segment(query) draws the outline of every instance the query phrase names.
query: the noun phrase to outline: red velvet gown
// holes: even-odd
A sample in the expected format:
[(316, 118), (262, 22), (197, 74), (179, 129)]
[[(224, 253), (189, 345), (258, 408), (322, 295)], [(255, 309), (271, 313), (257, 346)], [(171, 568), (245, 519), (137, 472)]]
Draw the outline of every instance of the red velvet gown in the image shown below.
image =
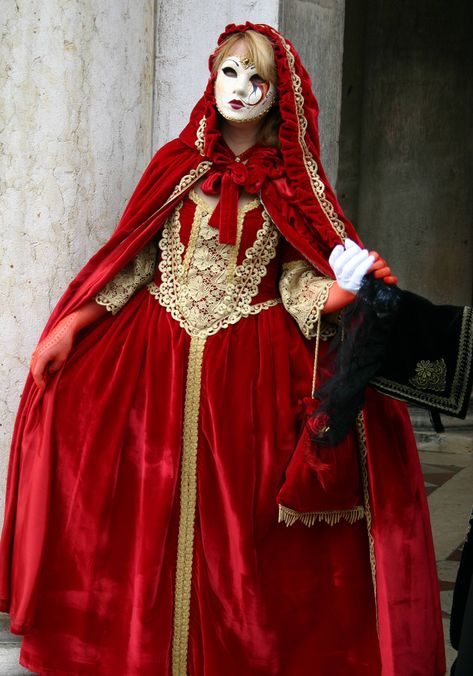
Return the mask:
[[(303, 400), (311, 391), (313, 347), (282, 303), (278, 284), (288, 247), (256, 200), (239, 210), (237, 246), (217, 244), (218, 231), (208, 225), (209, 207), (192, 191), (175, 209), (160, 239), (160, 262), (153, 282), (144, 285), (114, 314), (110, 313), (81, 333), (60, 377), (49, 385), (41, 404), (47, 409), (47, 397), (54, 397), (51, 444), (54, 469), (51, 514), (34, 630), (24, 635), (19, 662), (31, 671), (50, 676), (92, 675), (97, 676), (304, 676), (374, 676), (381, 672), (366, 521), (286, 525), (278, 522), (277, 495), (300, 432)], [(35, 433), (33, 422), (25, 437)]]

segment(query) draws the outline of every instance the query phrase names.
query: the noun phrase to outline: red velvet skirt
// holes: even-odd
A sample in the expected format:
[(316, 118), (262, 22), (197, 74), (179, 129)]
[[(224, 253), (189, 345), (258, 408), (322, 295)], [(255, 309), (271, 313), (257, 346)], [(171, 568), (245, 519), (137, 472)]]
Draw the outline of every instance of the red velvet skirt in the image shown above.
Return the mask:
[[(52, 471), (48, 529), (34, 627), (23, 638), (19, 662), (31, 671), (50, 676), (172, 676), (173, 639), (184, 616), (175, 606), (179, 522), (187, 508), (195, 522), (191, 545), (192, 569), (186, 650), (189, 676), (372, 676), (381, 674), (379, 647), (366, 522), (286, 526), (278, 521), (277, 495), (301, 428), (303, 398), (311, 393), (312, 348), (281, 304), (250, 316), (206, 339), (202, 359), (198, 423), (195, 507), (180, 503), (180, 478), (185, 404), (191, 385), (187, 376), (191, 338), (144, 288), (115, 316), (108, 315), (83, 332), (53, 387), (48, 387), (24, 438), (49, 433)], [(47, 407), (49, 432), (38, 422)]]

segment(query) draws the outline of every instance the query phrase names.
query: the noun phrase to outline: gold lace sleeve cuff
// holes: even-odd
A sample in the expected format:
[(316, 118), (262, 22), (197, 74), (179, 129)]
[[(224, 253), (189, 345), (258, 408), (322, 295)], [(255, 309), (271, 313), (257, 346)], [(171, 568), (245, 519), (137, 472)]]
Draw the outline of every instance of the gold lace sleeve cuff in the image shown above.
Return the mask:
[(299, 260), (284, 264), (279, 283), (279, 289), (284, 306), (297, 322), (304, 336), (309, 339), (314, 337), (321, 314), (328, 297), (329, 291), (334, 282), (331, 278), (320, 276), (314, 268), (305, 260)]
[(152, 280), (154, 276), (156, 262), (157, 248), (156, 244), (153, 240), (141, 250), (136, 257), (102, 288), (100, 292), (95, 296), (95, 300), (98, 304), (103, 306), (113, 314), (116, 314), (127, 302), (137, 290)]

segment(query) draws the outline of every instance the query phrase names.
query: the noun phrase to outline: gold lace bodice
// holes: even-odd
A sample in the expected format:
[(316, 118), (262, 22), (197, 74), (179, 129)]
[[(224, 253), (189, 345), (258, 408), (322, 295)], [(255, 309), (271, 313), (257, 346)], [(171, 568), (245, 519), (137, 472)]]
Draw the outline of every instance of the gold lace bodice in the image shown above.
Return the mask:
[[(258, 292), (259, 284), (266, 273), (268, 264), (276, 255), (279, 233), (256, 198), (238, 209), (236, 245), (221, 244), (218, 238), (219, 234), (217, 229), (208, 224), (213, 209), (194, 191), (190, 191), (189, 198), (196, 204), (187, 246), (181, 238), (181, 217), (182, 201), (176, 208), (164, 227), (160, 242), (161, 258), (158, 266), (161, 277), (161, 282), (147, 285), (150, 291), (190, 335), (201, 337), (211, 335), (244, 317), (281, 302), (278, 296), (263, 303), (251, 303)], [(252, 245), (245, 250), (242, 262), (238, 263), (246, 214), (259, 206), (261, 210), (261, 226), (257, 229)]]

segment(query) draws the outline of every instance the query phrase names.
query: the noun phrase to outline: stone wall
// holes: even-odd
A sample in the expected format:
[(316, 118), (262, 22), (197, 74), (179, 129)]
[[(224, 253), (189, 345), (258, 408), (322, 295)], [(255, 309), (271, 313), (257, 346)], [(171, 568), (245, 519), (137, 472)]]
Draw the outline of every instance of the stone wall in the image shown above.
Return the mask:
[(51, 0), (42, 3), (2, 2), (1, 73), (2, 108), (1, 159), (1, 295), (2, 301), (1, 364), (1, 486), (4, 484), (11, 428), (32, 350), (52, 308), (70, 280), (110, 233), (125, 202), (149, 157), (152, 122), (153, 38), (153, 2), (149, 0), (142, 3), (137, 13), (131, 0), (94, 5), (80, 0)]

